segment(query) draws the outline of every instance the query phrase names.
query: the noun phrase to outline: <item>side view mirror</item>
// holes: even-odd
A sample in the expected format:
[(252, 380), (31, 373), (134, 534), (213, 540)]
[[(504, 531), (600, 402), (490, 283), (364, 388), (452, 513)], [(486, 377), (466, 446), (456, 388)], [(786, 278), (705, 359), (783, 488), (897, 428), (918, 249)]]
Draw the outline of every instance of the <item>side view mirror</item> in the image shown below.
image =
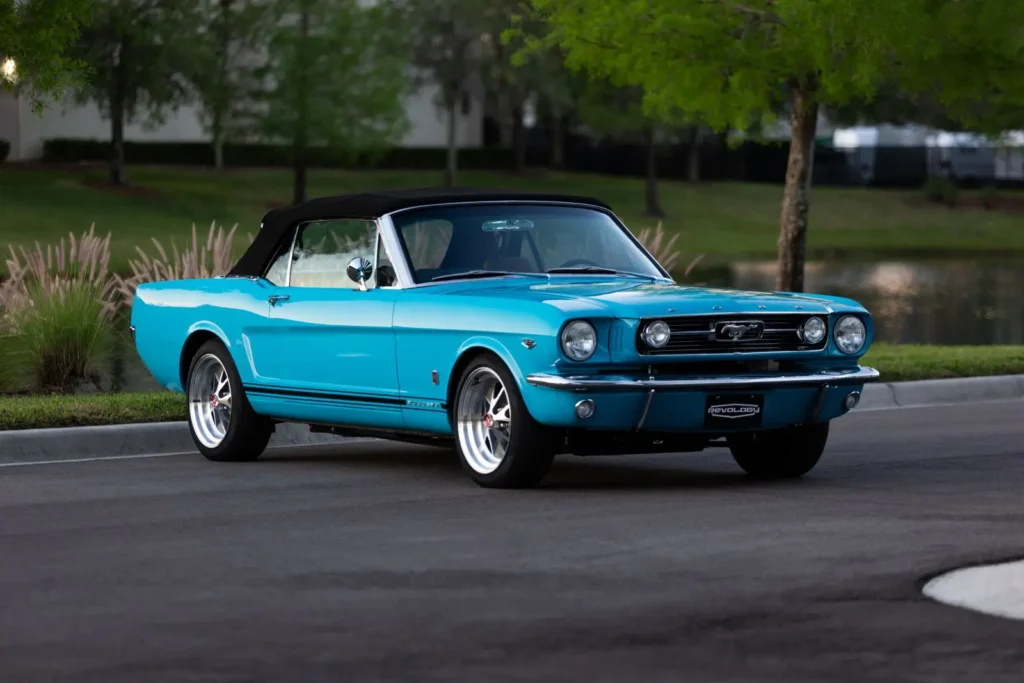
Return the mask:
[(356, 257), (351, 260), (347, 267), (347, 273), (350, 279), (357, 283), (361, 291), (367, 291), (366, 282), (371, 276), (373, 272), (373, 265), (368, 259), (361, 257)]

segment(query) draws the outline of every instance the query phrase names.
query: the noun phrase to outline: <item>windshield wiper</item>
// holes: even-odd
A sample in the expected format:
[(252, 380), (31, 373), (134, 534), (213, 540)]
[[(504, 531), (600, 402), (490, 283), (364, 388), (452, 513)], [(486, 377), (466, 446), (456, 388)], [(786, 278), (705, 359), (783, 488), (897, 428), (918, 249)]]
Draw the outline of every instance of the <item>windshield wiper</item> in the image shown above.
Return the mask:
[(442, 275), (431, 278), (431, 281), (496, 277), (509, 276), (535, 277), (536, 278), (547, 279), (546, 274), (538, 273), (520, 272), (485, 270), (471, 270), (463, 272)]
[(481, 270), (471, 270), (463, 272), (441, 275), (431, 278), (431, 281), (437, 281), (455, 279), (464, 279), (507, 276), (513, 274), (507, 271)]
[(578, 266), (576, 267), (562, 267), (549, 269), (546, 272), (550, 274), (571, 274), (575, 273), (584, 274), (599, 274), (622, 275), (648, 279), (657, 279), (653, 276), (626, 271), (622, 271), (608, 268), (592, 266)]

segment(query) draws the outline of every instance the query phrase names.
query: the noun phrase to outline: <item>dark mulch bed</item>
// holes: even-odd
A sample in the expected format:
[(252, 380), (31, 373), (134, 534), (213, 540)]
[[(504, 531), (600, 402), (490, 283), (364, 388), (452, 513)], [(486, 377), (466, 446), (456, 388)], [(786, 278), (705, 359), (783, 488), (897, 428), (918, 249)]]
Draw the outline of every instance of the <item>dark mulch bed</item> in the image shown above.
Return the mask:
[(153, 198), (161, 198), (166, 195), (162, 192), (153, 188), (131, 185), (116, 185), (110, 182), (90, 179), (82, 181), (82, 185), (88, 187), (102, 191), (125, 196), (133, 196)]
[(968, 210), (975, 211), (998, 211), (1013, 214), (1024, 214), (1024, 193), (1018, 194), (1010, 194), (987, 198), (979, 196), (961, 196), (956, 199), (955, 205), (951, 206), (941, 202), (922, 197), (911, 197), (907, 199), (907, 204), (917, 207), (921, 207), (926, 205), (944, 207), (952, 211)]

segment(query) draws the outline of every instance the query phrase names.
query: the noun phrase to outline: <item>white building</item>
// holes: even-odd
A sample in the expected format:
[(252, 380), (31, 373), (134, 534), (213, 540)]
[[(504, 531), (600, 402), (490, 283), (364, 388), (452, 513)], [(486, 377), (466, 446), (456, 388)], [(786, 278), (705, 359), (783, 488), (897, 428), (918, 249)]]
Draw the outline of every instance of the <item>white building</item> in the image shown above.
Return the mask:
[[(0, 91), (0, 139), (8, 140), (12, 146), (7, 160), (34, 160), (42, 157), (44, 140), (55, 138), (110, 140), (110, 123), (93, 104), (79, 105), (70, 100), (64, 104), (52, 103), (40, 116), (34, 113), (27, 98), (19, 98)], [(446, 115), (435, 106), (436, 87), (426, 87), (417, 93), (406, 98), (406, 109), (411, 128), (399, 146), (405, 147), (444, 147), (446, 143)], [(187, 106), (168, 116), (164, 124), (150, 128), (134, 122), (125, 126), (125, 140), (132, 142), (202, 142), (208, 140), (194, 106)], [(472, 97), (464, 103), (457, 126), (459, 146), (464, 148), (481, 146), (483, 139), (483, 104)]]

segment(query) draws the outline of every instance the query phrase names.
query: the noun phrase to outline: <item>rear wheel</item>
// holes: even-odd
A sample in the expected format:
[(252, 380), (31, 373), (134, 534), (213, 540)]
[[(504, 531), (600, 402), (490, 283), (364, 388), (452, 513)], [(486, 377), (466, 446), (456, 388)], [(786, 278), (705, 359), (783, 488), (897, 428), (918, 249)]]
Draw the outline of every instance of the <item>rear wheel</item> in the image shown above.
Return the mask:
[(732, 435), (728, 439), (728, 445), (737, 464), (749, 475), (764, 479), (775, 479), (798, 478), (810, 472), (820, 460), (827, 442), (830, 423), (807, 425), (785, 429)]
[(534, 421), (528, 412), (513, 378), (502, 362), (494, 356), (485, 355), (470, 363), (460, 378), (454, 409), (454, 418), (457, 448), (464, 468), (476, 483), (484, 487), (503, 488), (523, 488), (535, 486), (544, 478), (553, 460), (556, 448), (556, 439), (552, 431)]
[(273, 424), (269, 419), (255, 413), (247, 400), (236, 368), (227, 349), (218, 341), (211, 340), (201, 346), (194, 357), (190, 366), (187, 383), (189, 427), (197, 448), (209, 461), (255, 461), (265, 449), (273, 431)]

